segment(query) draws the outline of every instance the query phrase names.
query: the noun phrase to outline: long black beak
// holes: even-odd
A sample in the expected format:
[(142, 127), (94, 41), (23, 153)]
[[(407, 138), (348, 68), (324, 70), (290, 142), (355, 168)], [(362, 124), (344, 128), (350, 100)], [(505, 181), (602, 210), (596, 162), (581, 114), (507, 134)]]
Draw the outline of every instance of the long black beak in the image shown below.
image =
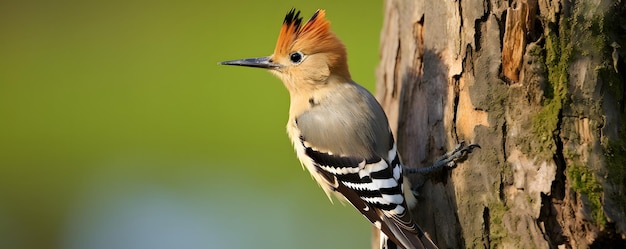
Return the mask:
[(231, 65), (242, 66), (253, 67), (270, 69), (274, 69), (282, 67), (282, 65), (274, 63), (270, 61), (270, 57), (261, 57), (257, 58), (251, 58), (235, 60), (225, 61), (219, 63), (222, 65)]

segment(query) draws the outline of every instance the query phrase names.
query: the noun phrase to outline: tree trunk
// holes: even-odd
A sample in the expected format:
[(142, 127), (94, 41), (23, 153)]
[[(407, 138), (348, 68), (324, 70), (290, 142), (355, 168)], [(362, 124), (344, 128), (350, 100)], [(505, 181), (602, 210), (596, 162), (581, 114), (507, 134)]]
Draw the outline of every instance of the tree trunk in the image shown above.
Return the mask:
[(433, 1), (413, 0), (386, 0), (384, 25), (381, 35), (381, 63), (378, 69), (377, 97), (387, 111), (404, 163), (413, 167), (425, 166), (463, 140), (481, 145), (482, 149), (476, 150), (455, 169), (429, 175), (425, 181), (412, 177), (412, 184), (422, 184), (414, 217), (440, 248), (597, 248), (626, 247), (626, 125), (625, 104), (626, 8), (623, 1), (592, 0)]

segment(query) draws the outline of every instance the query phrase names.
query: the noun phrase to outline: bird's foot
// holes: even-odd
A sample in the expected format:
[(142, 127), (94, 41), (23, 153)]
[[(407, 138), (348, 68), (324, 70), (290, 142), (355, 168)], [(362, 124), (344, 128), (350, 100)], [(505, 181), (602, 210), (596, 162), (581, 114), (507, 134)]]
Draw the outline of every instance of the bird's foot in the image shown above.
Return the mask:
[[(444, 167), (451, 168), (455, 168), (458, 162), (465, 160), (472, 151), (477, 148), (482, 148), (477, 144), (470, 144), (466, 146), (465, 141), (461, 141), (453, 150), (448, 152), (443, 155), (432, 165), (425, 167), (415, 168), (411, 168), (403, 167), (403, 173), (408, 174), (418, 174), (424, 176), (427, 174), (443, 169)], [(419, 196), (418, 190), (423, 184), (425, 180), (424, 177), (420, 177), (421, 184), (416, 184), (413, 186), (411, 188), (415, 196)]]
[(472, 152), (476, 148), (480, 148), (479, 144), (471, 144), (466, 146), (465, 141), (461, 141), (453, 150), (448, 152), (443, 155), (432, 165), (425, 167), (415, 168), (411, 168), (403, 167), (404, 173), (411, 174), (427, 174), (441, 169), (444, 167), (452, 168), (456, 167), (456, 163), (466, 159), (468, 154)]

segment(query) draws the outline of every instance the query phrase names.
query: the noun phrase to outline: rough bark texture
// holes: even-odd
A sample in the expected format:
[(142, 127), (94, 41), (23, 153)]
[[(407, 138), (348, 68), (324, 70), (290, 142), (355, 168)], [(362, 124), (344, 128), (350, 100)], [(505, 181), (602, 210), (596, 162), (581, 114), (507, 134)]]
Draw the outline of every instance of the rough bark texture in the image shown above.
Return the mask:
[(423, 184), (414, 216), (441, 248), (626, 248), (626, 125), (625, 104), (626, 8), (623, 1), (591, 0), (434, 1), (414, 0), (385, 0), (385, 19), (381, 36), (381, 63), (378, 70), (377, 98), (384, 106), (396, 135), (404, 164), (416, 167), (427, 165), (462, 140), (482, 145), (482, 149), (476, 151), (455, 169), (429, 175), (427, 180), (412, 177), (413, 184)]

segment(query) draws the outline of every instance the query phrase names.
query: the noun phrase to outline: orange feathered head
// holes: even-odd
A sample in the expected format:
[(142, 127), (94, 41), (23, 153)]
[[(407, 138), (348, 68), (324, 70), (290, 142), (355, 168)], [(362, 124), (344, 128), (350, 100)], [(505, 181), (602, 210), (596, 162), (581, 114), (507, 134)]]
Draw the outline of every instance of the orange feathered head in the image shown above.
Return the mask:
[(277, 56), (281, 56), (297, 50), (311, 50), (305, 52), (333, 51), (346, 50), (341, 42), (330, 29), (330, 22), (325, 19), (325, 10), (317, 10), (307, 22), (303, 26), (299, 11), (294, 10), (296, 9), (291, 9), (286, 15), (280, 31), (274, 54)]
[(273, 57), (283, 57), (288, 56), (292, 53), (296, 52), (300, 52), (305, 55), (309, 55), (321, 53), (325, 54), (328, 59), (331, 68), (338, 69), (345, 69), (347, 72), (347, 65), (346, 50), (344, 45), (330, 29), (330, 22), (325, 19), (325, 11), (321, 9), (316, 11), (306, 23), (302, 24), (302, 19), (300, 16), (300, 11), (296, 11), (295, 9), (291, 9), (286, 15), (282, 25), (274, 52)]
[(220, 62), (224, 65), (232, 65), (265, 68), (282, 78), (289, 89), (295, 89), (295, 85), (301, 82), (326, 83), (330, 79), (346, 82), (352, 81), (348, 70), (346, 50), (343, 44), (330, 29), (330, 22), (325, 20), (325, 10), (317, 10), (309, 20), (303, 25), (299, 10), (291, 9), (285, 17), (274, 52), (271, 56)]

